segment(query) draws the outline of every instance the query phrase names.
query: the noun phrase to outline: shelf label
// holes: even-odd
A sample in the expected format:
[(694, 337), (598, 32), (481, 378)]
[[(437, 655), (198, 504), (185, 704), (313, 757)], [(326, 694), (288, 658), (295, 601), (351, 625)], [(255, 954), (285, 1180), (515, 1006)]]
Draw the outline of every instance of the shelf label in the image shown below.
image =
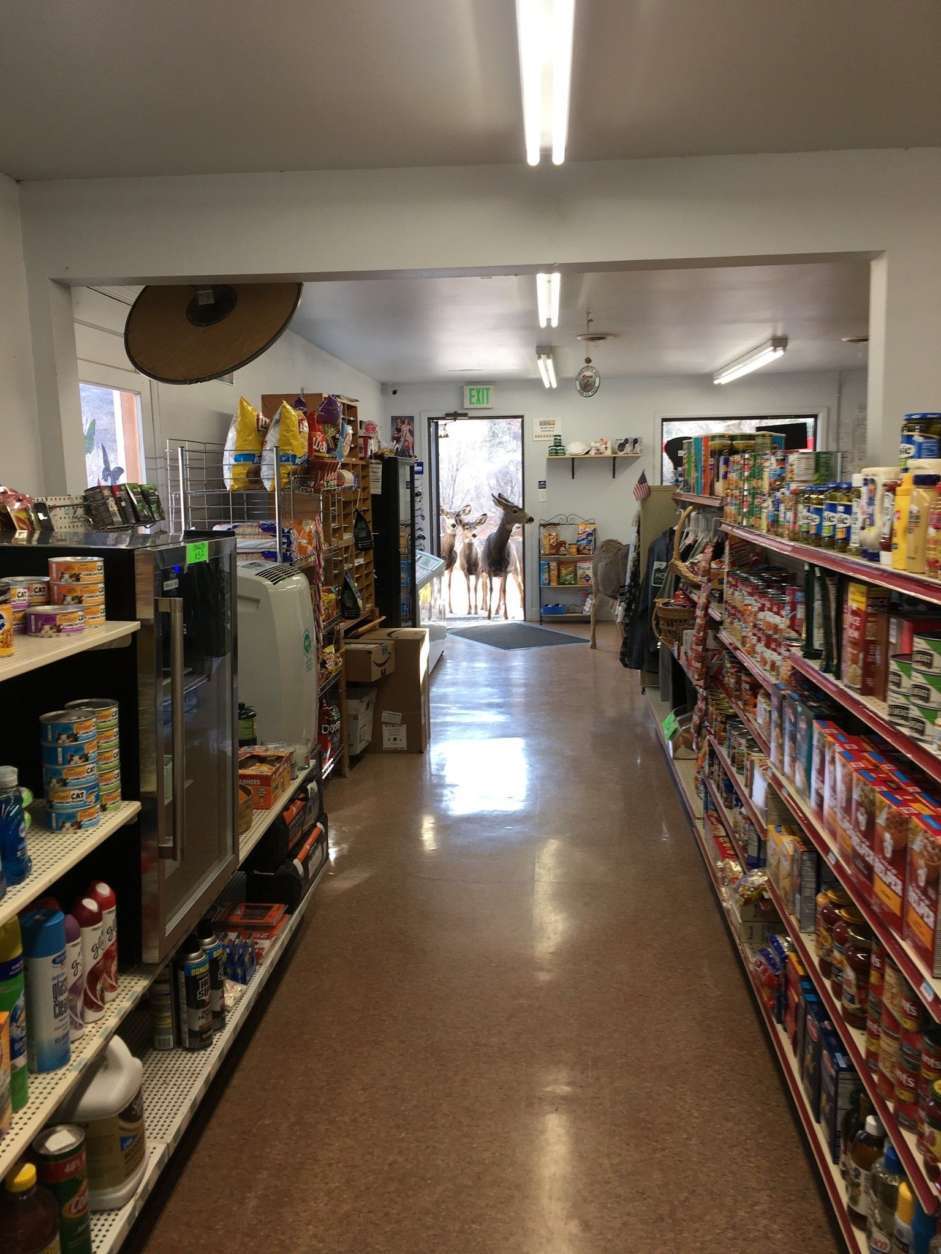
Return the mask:
[(209, 557), (208, 545), (209, 541), (205, 541), (190, 542), (186, 544), (186, 562), (187, 566), (199, 563), (207, 562)]
[(662, 723), (662, 729), (666, 739), (669, 741), (679, 728), (679, 722), (675, 712), (671, 712), (664, 719)]
[(837, 862), (837, 855), (835, 851), (831, 850), (827, 854), (827, 859), (831, 866), (835, 866)]
[(920, 990), (922, 997), (925, 1001), (930, 1001), (936, 996), (934, 988), (928, 980), (925, 980), (921, 985)]

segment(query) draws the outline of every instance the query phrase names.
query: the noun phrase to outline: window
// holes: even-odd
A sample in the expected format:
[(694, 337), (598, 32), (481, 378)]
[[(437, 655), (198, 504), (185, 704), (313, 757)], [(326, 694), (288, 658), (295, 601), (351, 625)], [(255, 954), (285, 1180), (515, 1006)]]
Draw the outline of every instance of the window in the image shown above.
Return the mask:
[(661, 420), (661, 447), (662, 453), (661, 484), (668, 485), (674, 484), (683, 440), (700, 435), (754, 433), (760, 431), (784, 433), (786, 449), (817, 447), (818, 427), (818, 415), (814, 413), (786, 416), (757, 416), (726, 418), (689, 418)]
[(145, 479), (140, 394), (133, 391), (80, 382), (80, 393), (86, 468), (86, 482), (88, 486), (129, 482), (140, 482)]

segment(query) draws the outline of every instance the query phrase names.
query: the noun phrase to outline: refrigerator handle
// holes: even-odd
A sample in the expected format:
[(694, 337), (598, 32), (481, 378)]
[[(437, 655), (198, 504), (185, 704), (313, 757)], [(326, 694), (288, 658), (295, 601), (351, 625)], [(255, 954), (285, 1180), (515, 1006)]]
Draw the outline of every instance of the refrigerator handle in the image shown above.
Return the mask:
[(183, 599), (179, 597), (158, 597), (157, 604), (159, 610), (169, 614), (170, 621), (171, 737), (173, 784), (173, 836), (171, 845), (160, 849), (160, 855), (178, 862), (183, 861), (186, 806), (185, 711), (184, 704), (184, 634)]

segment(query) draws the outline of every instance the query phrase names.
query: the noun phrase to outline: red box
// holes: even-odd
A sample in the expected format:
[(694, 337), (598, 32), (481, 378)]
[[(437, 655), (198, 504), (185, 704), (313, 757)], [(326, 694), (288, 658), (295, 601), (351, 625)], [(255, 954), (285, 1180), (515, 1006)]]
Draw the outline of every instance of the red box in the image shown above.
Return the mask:
[(886, 693), (888, 668), (889, 590), (851, 581), (848, 589), (844, 624), (843, 679), (848, 686), (858, 690), (863, 695), (873, 695), (884, 701)]
[(941, 932), (938, 925), (939, 891), (939, 875), (941, 871), (941, 821), (934, 815), (915, 813), (912, 819), (908, 849), (903, 936), (935, 977), (941, 975)]
[(253, 810), (267, 810), (274, 806), (277, 799), (291, 783), (293, 771), (293, 751), (262, 746), (251, 746), (239, 751), (239, 782), (251, 790)]

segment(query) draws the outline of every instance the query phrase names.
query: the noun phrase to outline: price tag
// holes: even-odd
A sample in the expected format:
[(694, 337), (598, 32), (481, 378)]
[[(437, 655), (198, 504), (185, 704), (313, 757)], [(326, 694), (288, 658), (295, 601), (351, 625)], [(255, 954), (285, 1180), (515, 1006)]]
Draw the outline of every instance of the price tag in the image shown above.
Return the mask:
[(936, 995), (934, 988), (929, 981), (925, 980), (921, 985), (920, 990), (922, 997), (925, 1001), (931, 1001)]
[(837, 856), (835, 851), (832, 850), (827, 853), (827, 859), (831, 866), (835, 866), (837, 862)]
[(667, 740), (671, 739), (678, 729), (679, 725), (678, 719), (675, 713), (671, 712), (664, 719), (662, 723), (662, 728), (664, 735)]
[(209, 554), (208, 545), (208, 541), (198, 541), (186, 543), (186, 562), (187, 566), (208, 561)]

